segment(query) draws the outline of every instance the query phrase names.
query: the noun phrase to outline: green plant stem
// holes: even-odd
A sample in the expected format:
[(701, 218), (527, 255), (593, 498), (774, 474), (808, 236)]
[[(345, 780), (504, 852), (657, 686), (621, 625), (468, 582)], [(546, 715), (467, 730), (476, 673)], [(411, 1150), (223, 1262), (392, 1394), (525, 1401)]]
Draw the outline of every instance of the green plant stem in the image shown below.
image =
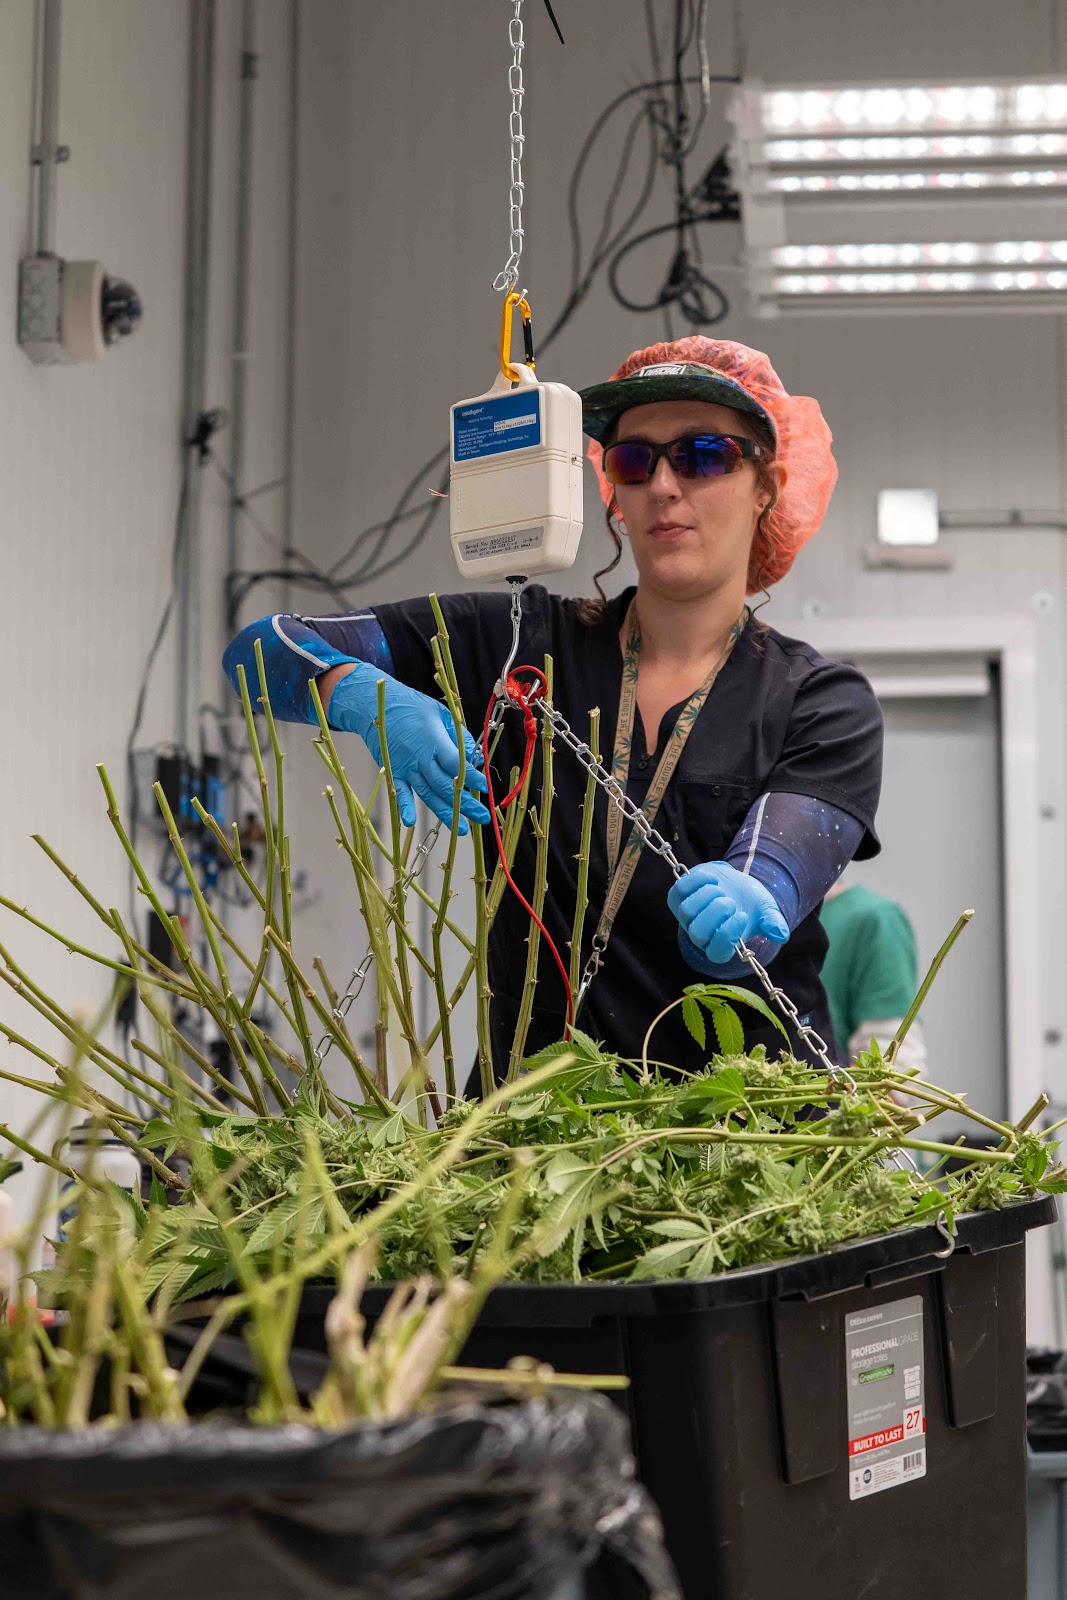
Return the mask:
[[(373, 959), (377, 998), (376, 1040), (383, 1042), (387, 1031), (389, 987), (392, 976), (392, 964), (388, 930), (374, 894), (369, 891), (364, 877), (375, 878), (367, 834), (369, 824), (366, 810), (353, 789), (338, 752), (318, 694), (317, 684), (313, 681), (309, 689), (320, 727), (319, 752), (339, 783), (348, 816), (352, 847), (364, 865), (365, 872), (355, 872), (356, 885)], [(378, 1092), (384, 1097), (389, 1092), (384, 1070), (379, 1072)], [(363, 1064), (353, 1061), (353, 1065), (362, 1084)], [(331, 791), (326, 791), (333, 810)], [(342, 837), (344, 831), (335, 812)]]
[(268, 929), (273, 925), (277, 882), (278, 854), (268, 779), (259, 741), (248, 683), (243, 666), (237, 668), (239, 688), (250, 751), (253, 757), (259, 792), (261, 817), (264, 831), (265, 885), (260, 901), (263, 917), (263, 929), (259, 956), (244, 1002), (250, 1013), (269, 955)]
[[(254, 1099), (262, 1099), (262, 1091), (245, 1053), (245, 1043), (253, 1054), (262, 1079), (280, 1107), (285, 1108), (291, 1103), (290, 1097), (278, 1078), (268, 1057), (260, 1045), (254, 1027), (244, 1026), (249, 1021), (233, 988), (225, 956), (207, 907), (206, 900), (178, 829), (162, 785), (156, 782), (152, 789), (166, 826), (171, 845), (187, 883), (218, 974), (220, 1003), (216, 1011), (216, 1020), (228, 1044), (239, 1071)], [(267, 1111), (264, 1101), (262, 1115)]]
[[(224, 942), (250, 974), (255, 972), (256, 964), (235, 938), (209, 903), (208, 911), (213, 926)], [(259, 986), (295, 1036), (299, 1037), (297, 1024), (286, 1001), (263, 974)], [(297, 1063), (293, 1069), (298, 1076), (303, 1074), (305, 1070), (303, 1063)], [(246, 1001), (241, 1008), (247, 1015), (252, 1015)]]
[[(932, 1088), (914, 1089), (909, 1081), (901, 1077), (885, 1080), (885, 1086), (943, 1110), (954, 1112), (1004, 1137), (1014, 1132), (1011, 1125), (998, 1122), (973, 1110), (962, 1097), (942, 1092), (935, 1092)], [(864, 1085), (865, 1088), (883, 1087), (881, 1085)]]
[[(328, 786), (325, 795), (338, 830), (338, 842), (348, 857), (354, 873), (363, 881), (367, 895), (375, 897), (383, 914), (393, 926), (397, 939), (405, 941), (411, 954), (430, 978), (434, 976), (432, 964), (425, 957), (412, 938), (395, 905), (384, 891), (373, 870), (345, 834), (333, 789)], [(436, 912), (437, 904), (425, 897)]]
[(79, 1175), (73, 1168), (40, 1150), (14, 1131), (6, 1123), (0, 1123), (0, 1136), (33, 1160), (64, 1176), (79, 1181)]
[[(386, 710), (385, 680), (381, 678), (377, 685), (378, 716), (377, 723), (388, 802), (391, 845), (390, 858), (393, 879), (391, 897), (396, 907), (397, 921), (407, 931), (406, 898), (404, 886), (405, 864), (402, 855), (402, 836), (399, 812), (388, 741)], [(429, 1079), (417, 1036), (408, 952), (409, 940), (397, 936), (395, 940), (396, 971), (399, 977), (401, 1000), (398, 1015), (402, 1033), (408, 1046), (410, 1072), (417, 1085)], [(416, 1091), (420, 1120), (425, 1121), (425, 1105)]]
[[(413, 1016), (413, 1007), (401, 992), (394, 969), (388, 935), (388, 926), (392, 923), (398, 943), (410, 949), (428, 975), (432, 977), (432, 968), (413, 941), (396, 905), (390, 901), (374, 873), (369, 843), (370, 825), (357, 805), (349, 810), (354, 832), (351, 842), (346, 837), (332, 788), (327, 787), (326, 797), (339, 832), (339, 841), (349, 856), (356, 879), (375, 964), (379, 1009), (376, 1027), (378, 1038), (383, 1040), (388, 1024), (388, 999), (392, 998), (402, 1023), (405, 1015)], [(410, 1071), (416, 1082), (426, 1081), (429, 1092), (436, 1104), (436, 1088), (422, 1068), (426, 1052), (419, 1046), (417, 1062)], [(384, 1070), (377, 1074), (378, 1086), (384, 1094), (388, 1092)]]
[[(205, 1010), (213, 1017), (225, 1037), (259, 1114), (267, 1116), (267, 1107), (260, 1084), (250, 1069), (230, 1017), (228, 1005), (223, 994), (212, 985), (207, 975), (196, 961), (179, 919), (168, 913), (135, 851), (123, 825), (112, 785), (105, 768), (100, 764), (97, 769), (107, 800), (109, 820), (134, 871), (137, 881), (170, 938), (176, 953), (191, 981)], [(173, 826), (173, 817), (169, 818), (168, 829)]]
[(119, 975), (134, 978), (183, 998), (196, 997), (191, 989), (175, 980), (168, 980), (156, 974), (134, 969), (127, 965), (80, 944), (36, 917), (27, 909), (0, 895), (0, 906), (6, 908), (62, 945), (69, 953), (82, 957)]
[[(490, 1025), (490, 1007), (491, 995), (488, 972), (488, 943), (489, 921), (486, 900), (487, 878), (484, 840), (480, 824), (471, 823), (471, 837), (474, 868), (475, 906), (475, 947), (473, 959), (473, 974), (476, 986), (476, 1026), (479, 1075), (483, 1099), (494, 1091)], [(457, 741), (462, 744), (463, 730), (467, 725), (450, 647), (450, 638), (442, 609), (436, 594), (429, 596), (438, 631), (436, 637), (441, 665), (440, 685), (444, 691), (446, 684), (457, 713)], [(437, 1031), (443, 1024), (443, 1013)]]
[(1009, 1145), (1014, 1143), (1017, 1136), (1027, 1131), (1030, 1127), (1043, 1113), (1047, 1109), (1050, 1102), (1047, 1094), (1043, 1092), (1012, 1128), (1009, 1134), (1004, 1140), (999, 1148), (1006, 1149)]
[[(771, 1145), (786, 1148), (828, 1149), (855, 1147), (871, 1144), (876, 1149), (894, 1150), (900, 1148), (923, 1150), (935, 1153), (958, 1154), (959, 1147), (931, 1141), (918, 1140), (908, 1137), (871, 1140), (864, 1136), (812, 1136), (800, 1134), (761, 1133), (707, 1128), (703, 1129), (667, 1128), (641, 1134), (608, 1155), (598, 1165), (605, 1168), (645, 1145), (658, 1142), (703, 1143), (735, 1143), (743, 1145)], [(1002, 1164), (1013, 1160), (1011, 1153), (988, 1150), (968, 1152), (974, 1159), (992, 1164)]]
[[(286, 828), (286, 796), (284, 778), (284, 753), (278, 735), (270, 700), (261, 640), (257, 638), (254, 646), (260, 689), (260, 696), (275, 764), (275, 838), (279, 859), (278, 887), (281, 905), (281, 930), (286, 943), (292, 947), (293, 940), (290, 841)], [(320, 1067), (299, 988), (293, 981), (288, 982), (296, 1038), (304, 1055), (306, 1072), (322, 1089)]]
[[(576, 1000), (582, 972), (582, 948), (585, 920), (588, 904), (588, 881), (596, 789), (595, 773), (589, 770), (583, 804), (578, 864), (576, 904), (570, 944), (570, 965), (569, 980), (572, 1000)], [(589, 714), (589, 745), (594, 761), (599, 762), (600, 748), (599, 732), (600, 726), (600, 709), (594, 707)]]
[[(469, 955), (473, 954), (475, 948), (474, 941), (451, 919), (445, 916), (443, 925), (448, 932)], [(423, 903), (436, 915), (440, 908), (441, 902), (434, 899), (428, 890), (416, 879), (409, 884), (410, 888)]]
[(48, 997), (17, 967), (0, 946), (0, 955), (8, 964), (0, 970), (0, 979), (42, 1016), (77, 1050), (83, 1052), (91, 1062), (127, 1092), (131, 1092), (165, 1116), (166, 1108), (154, 1097), (163, 1091), (156, 1081), (104, 1047), (62, 1011), (57, 1002)]
[(446, 990), (444, 970), (443, 936), (447, 922), (447, 910), (452, 894), (451, 887), (458, 845), (461, 804), (466, 778), (465, 742), (462, 735), (462, 712), (445, 668), (440, 638), (434, 638), (432, 642), (438, 679), (457, 730), (459, 769), (453, 788), (453, 807), (448, 844), (442, 870), (442, 879), (437, 912), (432, 925), (432, 936), (434, 980), (437, 997), (445, 1081), (446, 1096), (450, 1104), (456, 1097), (456, 1076), (451, 1024), (451, 1008)]
[[(305, 997), (332, 1038), (335, 1045), (348, 1055), (348, 1047), (345, 1036), (336, 1019), (325, 1005), (302, 970), (291, 949), (284, 942), (275, 929), (270, 928), (268, 936), (281, 956), (283, 962), (301, 986)], [(358, 1059), (353, 1062), (363, 1093), (387, 1115), (394, 1115), (398, 1108), (380, 1090), (372, 1077)]]
[[(65, 1087), (59, 1079), (63, 1069), (61, 1064), (46, 1056), (44, 1052), (38, 1052), (40, 1059), (48, 1061), (57, 1075), (57, 1083), (53, 1084), (44, 1080), (30, 1078), (4, 1070), (0, 1070), (0, 1081), (9, 1082), (60, 1102), (71, 1103)], [(99, 1117), (102, 1110), (118, 1118), (130, 1126), (143, 1128), (146, 1121), (104, 1095), (98, 1090), (87, 1085), (83, 1085), (81, 1098), (77, 1101), (78, 1107)], [(22, 1042), (0, 1023), (0, 1030), (12, 1043)]]
[[(512, 867), (527, 807), (531, 775), (530, 770), (520, 793), (508, 812), (503, 835), (506, 859), (509, 871)], [(486, 941), (503, 896), (506, 880), (501, 866), (498, 861), (484, 902), (486, 910)], [(476, 956), (472, 953), (448, 999), (449, 1006), (454, 1010), (476, 971)], [(440, 1022), (432, 1027), (423, 1048), (429, 1052), (439, 1035)], [(514, 787), (518, 780), (518, 768), (513, 768), (509, 779), (509, 789)], [(481, 879), (484, 885), (484, 856)], [(474, 856), (477, 862), (477, 846)], [(476, 917), (478, 899), (476, 895)]]
[(453, 1366), (445, 1365), (439, 1369), (439, 1378), (445, 1382), (468, 1382), (482, 1383), (504, 1389), (514, 1386), (520, 1389), (532, 1388), (538, 1392), (548, 1393), (555, 1389), (566, 1389), (596, 1391), (620, 1391), (630, 1388), (630, 1378), (619, 1374), (586, 1375), (580, 1374), (559, 1374), (551, 1369), (528, 1371), (509, 1367), (505, 1370)]
[[(548, 854), (553, 803), (553, 728), (546, 717), (542, 726), (542, 769), (541, 804), (532, 819), (536, 838), (535, 871), (531, 905), (537, 917), (542, 919), (547, 889)], [(514, 1081), (524, 1058), (538, 976), (540, 930), (537, 922), (531, 921), (527, 942), (527, 957), (522, 996), (508, 1064), (507, 1081)], [(551, 701), (553, 690), (553, 664), (551, 656), (545, 655), (546, 698)]]
[(211, 832), (228, 865), (237, 873), (245, 887), (262, 911), (266, 909), (265, 895), (244, 861), (237, 824), (233, 824), (233, 835), (229, 835), (222, 829), (213, 815), (204, 807), (199, 798), (194, 796), (191, 800), (191, 805), (201, 824)]
[[(185, 1072), (177, 1063), (138, 1037), (130, 1040), (130, 1047), (146, 1057), (180, 1082), (186, 1091), (195, 1095), (209, 1110), (222, 1114), (228, 1114), (228, 1107)], [(218, 1087), (255, 1114), (256, 1110), (254, 1103), (233, 1085), (203, 1056), (195, 1062), (203, 1070), (210, 1066), (209, 1078)], [(151, 1012), (161, 1029), (165, 1028), (178, 1049), (185, 1053), (185, 1045), (178, 1045), (167, 1023), (161, 1020), (161, 1015)], [(172, 1088), (171, 1096), (178, 1091)]]
[[(169, 1036), (179, 1052), (191, 1053), (193, 1048), (180, 1033), (167, 1009), (158, 1004), (155, 996), (141, 988), (141, 969), (135, 945), (118, 911), (113, 908), (112, 913), (115, 929), (126, 950), (131, 969), (134, 973), (138, 996), (163, 1035)], [(164, 1081), (169, 1092), (174, 1093), (170, 1085), (175, 1074), (188, 1090), (204, 1101), (212, 1110), (225, 1111), (225, 1106), (181, 1068), (177, 1059), (172, 1061), (159, 1057), (137, 1041), (133, 1041), (131, 1046), (163, 1066), (166, 1076)], [(198, 1051), (190, 1056), (210, 1080), (226, 1093), (244, 1101), (244, 1096)]]
[(645, 1033), (642, 1045), (640, 1082), (645, 1085), (650, 1084), (652, 1079), (648, 1056), (649, 1046), (652, 1034), (658, 1025), (670, 1012), (684, 1003), (684, 995), (672, 1001), (659, 1012), (653, 1019)]
[(931, 963), (927, 973), (910, 1007), (902, 1020), (886, 1053), (886, 1062), (891, 1068), (894, 1064), (901, 1045), (906, 1037), (943, 963), (957, 939), (974, 915), (973, 910), (966, 910), (961, 915)]

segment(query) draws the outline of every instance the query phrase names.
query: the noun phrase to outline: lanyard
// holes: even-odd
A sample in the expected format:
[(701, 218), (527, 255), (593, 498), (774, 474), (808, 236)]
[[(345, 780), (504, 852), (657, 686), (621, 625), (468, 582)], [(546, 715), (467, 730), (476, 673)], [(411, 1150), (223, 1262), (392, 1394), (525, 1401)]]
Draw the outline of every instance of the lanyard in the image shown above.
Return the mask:
[[(681, 711), (660, 760), (640, 812), (651, 825), (678, 764), (691, 730), (748, 619), (747, 606), (731, 631), (723, 653)], [(634, 827), (623, 850), (621, 844), (623, 814), (616, 805), (609, 808), (607, 836), (607, 854), (610, 883), (593, 944), (603, 953), (631, 882), (645, 841), (645, 834)], [(640, 629), (635, 602), (631, 601), (626, 620), (626, 642), (611, 776), (625, 790), (628, 778), (636, 704), (640, 647)]]

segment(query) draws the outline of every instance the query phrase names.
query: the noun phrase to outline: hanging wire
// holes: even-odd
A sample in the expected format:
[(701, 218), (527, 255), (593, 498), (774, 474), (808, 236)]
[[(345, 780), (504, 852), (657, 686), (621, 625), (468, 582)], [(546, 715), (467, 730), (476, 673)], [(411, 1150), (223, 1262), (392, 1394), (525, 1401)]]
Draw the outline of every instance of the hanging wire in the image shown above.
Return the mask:
[[(659, 291), (643, 301), (621, 285), (621, 269), (635, 270), (630, 254), (644, 248), (654, 254), (653, 242), (671, 233), (678, 238), (678, 219), (634, 233), (654, 196), (657, 173), (666, 167), (674, 171), (676, 128), (669, 92), (678, 90), (679, 63), (670, 59), (665, 77), (662, 51), (656, 35), (653, 0), (645, 0), (652, 75), (616, 94), (596, 117), (578, 152), (567, 186), (567, 214), (572, 253), (570, 287), (552, 323), (537, 341), (541, 356), (559, 338), (592, 291), (602, 270), (617, 302), (632, 312), (661, 311), (667, 321), (674, 311), (692, 326), (710, 326), (727, 315), (726, 297), (699, 263), (698, 229), (715, 221), (737, 222), (741, 210), (724, 150), (719, 153), (694, 185), (680, 185), (689, 202), (689, 216), (682, 231), (685, 253), (679, 262), (676, 250)], [(389, 515), (355, 533), (347, 549), (324, 571), (273, 564), (232, 574), (231, 603), (236, 612), (260, 584), (285, 579), (299, 589), (328, 593), (348, 605), (352, 595), (399, 566), (424, 544), (440, 513), (442, 501), (427, 494), (448, 488), (447, 446), (431, 455), (409, 481)], [(702, 131), (712, 85), (737, 83), (737, 73), (710, 74), (706, 39), (709, 9), (704, 0), (690, 1), (682, 19), (681, 40), (696, 48), (698, 73), (681, 66), (682, 89), (700, 87), (700, 107), (680, 148), (683, 162)], [(588, 208), (579, 191), (594, 156), (620, 112), (637, 105), (615, 146), (618, 152), (608, 183), (598, 186), (600, 220), (591, 248), (586, 242), (583, 222)], [(616, 226), (614, 214), (625, 192), (627, 212)], [(635, 156), (638, 163), (636, 190), (628, 185)], [(414, 523), (411, 534), (398, 541), (396, 534)], [(496, 283), (504, 293), (506, 266)], [(513, 1), (512, 24), (522, 8)]]

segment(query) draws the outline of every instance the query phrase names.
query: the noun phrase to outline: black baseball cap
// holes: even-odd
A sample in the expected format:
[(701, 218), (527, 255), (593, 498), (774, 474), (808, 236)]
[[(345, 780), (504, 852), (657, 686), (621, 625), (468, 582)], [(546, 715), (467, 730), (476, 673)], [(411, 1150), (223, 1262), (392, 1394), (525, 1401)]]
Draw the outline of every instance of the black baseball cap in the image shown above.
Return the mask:
[(723, 373), (706, 366), (688, 362), (666, 362), (644, 366), (623, 378), (600, 383), (578, 391), (582, 402), (584, 433), (602, 444), (622, 414), (635, 406), (675, 400), (692, 400), (716, 404), (760, 416), (776, 432), (773, 418), (740, 384)]

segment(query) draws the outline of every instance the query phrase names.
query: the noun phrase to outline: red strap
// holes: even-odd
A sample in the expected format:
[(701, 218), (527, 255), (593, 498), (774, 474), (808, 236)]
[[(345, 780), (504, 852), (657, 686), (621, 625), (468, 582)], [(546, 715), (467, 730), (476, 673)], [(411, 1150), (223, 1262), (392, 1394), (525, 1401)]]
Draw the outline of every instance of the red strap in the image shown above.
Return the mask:
[[(567, 1000), (567, 1023), (565, 1037), (569, 1038), (574, 1021), (574, 1007), (568, 972), (556, 946), (543, 922), (516, 884), (508, 867), (493, 792), (489, 744), (490, 724), (496, 700), (490, 702), (483, 727), (482, 747), (487, 788), (487, 800), (500, 862), (507, 883), (539, 930), (554, 959), (563, 981)], [(544, 673), (533, 667), (524, 666), (513, 669), (506, 680), (505, 691), (509, 699), (523, 711), (526, 746), (521, 774), (517, 783), (505, 799), (500, 802), (500, 809), (506, 808), (516, 797), (525, 783), (536, 742), (537, 726), (533, 706), (548, 691)], [(523, 682), (519, 674), (530, 674), (534, 681), (528, 684)]]

